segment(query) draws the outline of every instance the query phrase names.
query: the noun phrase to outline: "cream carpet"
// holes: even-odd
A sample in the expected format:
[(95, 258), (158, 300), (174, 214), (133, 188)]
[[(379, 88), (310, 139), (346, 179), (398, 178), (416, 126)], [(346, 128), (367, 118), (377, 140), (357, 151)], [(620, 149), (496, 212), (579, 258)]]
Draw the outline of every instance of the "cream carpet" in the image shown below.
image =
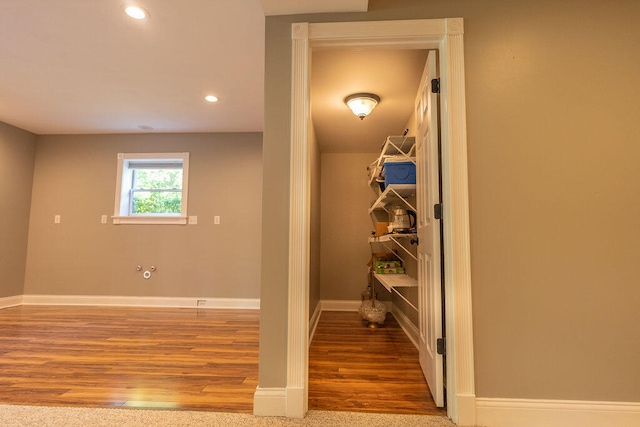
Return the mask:
[(174, 427), (229, 426), (283, 426), (382, 427), (400, 426), (419, 427), (446, 427), (455, 426), (448, 418), (439, 416), (378, 414), (366, 413), (315, 411), (310, 411), (305, 419), (291, 419), (276, 417), (256, 417), (251, 415), (209, 412), (121, 409), (62, 407), (0, 405), (0, 427), (56, 427), (60, 426), (71, 427), (112, 426), (120, 427), (139, 426), (170, 426)]

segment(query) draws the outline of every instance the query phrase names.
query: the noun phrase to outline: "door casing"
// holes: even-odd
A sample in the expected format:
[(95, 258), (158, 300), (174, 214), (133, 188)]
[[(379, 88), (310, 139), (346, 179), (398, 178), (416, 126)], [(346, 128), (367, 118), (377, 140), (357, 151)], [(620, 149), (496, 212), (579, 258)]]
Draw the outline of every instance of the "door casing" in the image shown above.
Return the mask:
[(316, 48), (341, 48), (354, 47), (412, 49), (438, 49), (440, 58), (441, 101), (442, 184), (444, 260), (447, 367), (447, 414), (455, 423), (474, 426), (476, 420), (472, 323), (469, 228), (466, 124), (463, 33), (464, 29), (462, 17), (441, 19), (390, 21), (369, 21), (330, 23), (293, 23), (292, 28), (292, 93), (289, 251), (288, 342), (287, 356), (286, 417), (304, 417), (308, 408), (309, 285), (310, 211), (309, 125), (310, 121), (310, 63), (312, 50)]

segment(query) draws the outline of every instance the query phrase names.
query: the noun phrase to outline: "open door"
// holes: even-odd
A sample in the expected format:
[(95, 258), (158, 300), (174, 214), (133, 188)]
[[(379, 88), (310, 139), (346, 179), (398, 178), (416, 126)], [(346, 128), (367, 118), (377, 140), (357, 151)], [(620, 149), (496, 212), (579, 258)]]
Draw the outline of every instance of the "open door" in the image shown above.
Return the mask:
[(440, 206), (440, 186), (438, 130), (438, 95), (433, 91), (432, 82), (437, 76), (436, 51), (430, 51), (426, 63), (416, 100), (416, 116), (417, 132), (416, 136), (417, 190), (418, 219), (417, 223), (418, 245), (419, 337), (419, 358), (421, 367), (434, 399), (435, 404), (440, 407), (444, 405), (443, 355), (438, 351), (442, 338), (441, 245), (441, 233), (440, 222), (435, 213)]

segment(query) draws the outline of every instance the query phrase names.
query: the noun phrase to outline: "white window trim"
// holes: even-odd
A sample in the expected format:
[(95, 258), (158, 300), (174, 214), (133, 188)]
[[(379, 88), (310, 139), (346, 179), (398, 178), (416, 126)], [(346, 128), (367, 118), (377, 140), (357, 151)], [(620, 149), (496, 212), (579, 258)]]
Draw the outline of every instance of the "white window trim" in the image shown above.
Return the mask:
[[(117, 158), (117, 166), (115, 196), (113, 220), (113, 224), (166, 224), (183, 225), (187, 224), (188, 190), (189, 162), (189, 152), (184, 153), (118, 153)], [(181, 207), (181, 211), (179, 215), (173, 215), (125, 216), (121, 215), (121, 203), (123, 202), (122, 185), (125, 161), (138, 159), (156, 159), (161, 160), (178, 159), (182, 160), (183, 168), (182, 196)]]

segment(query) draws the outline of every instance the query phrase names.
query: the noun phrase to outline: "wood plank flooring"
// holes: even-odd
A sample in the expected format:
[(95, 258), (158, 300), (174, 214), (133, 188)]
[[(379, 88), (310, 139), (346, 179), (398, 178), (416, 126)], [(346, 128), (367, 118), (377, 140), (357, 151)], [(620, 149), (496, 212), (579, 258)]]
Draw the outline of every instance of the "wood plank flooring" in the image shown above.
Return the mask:
[[(108, 307), (46, 306), (19, 306), (0, 310), (0, 404), (176, 409), (252, 413), (253, 397), (258, 381), (259, 312), (255, 310), (233, 310)], [(435, 407), (419, 369), (417, 352), (390, 314), (384, 328), (376, 330), (367, 329), (359, 315), (353, 312), (323, 312), (310, 349), (309, 376), (310, 380), (309, 409), (414, 414), (445, 414)]]
[(149, 308), (20, 306), (0, 310), (0, 402), (10, 404), (48, 405), (105, 407), (111, 406), (165, 408), (252, 413), (253, 395), (258, 382), (258, 338), (259, 312), (255, 310), (212, 310)]
[(321, 316), (310, 348), (309, 361), (309, 408), (320, 410), (343, 410), (365, 412), (408, 414), (446, 415), (446, 410), (436, 407), (420, 368), (417, 350), (402, 330), (391, 314), (387, 314), (384, 327), (369, 330), (359, 314), (352, 312), (334, 312), (324, 311)]

